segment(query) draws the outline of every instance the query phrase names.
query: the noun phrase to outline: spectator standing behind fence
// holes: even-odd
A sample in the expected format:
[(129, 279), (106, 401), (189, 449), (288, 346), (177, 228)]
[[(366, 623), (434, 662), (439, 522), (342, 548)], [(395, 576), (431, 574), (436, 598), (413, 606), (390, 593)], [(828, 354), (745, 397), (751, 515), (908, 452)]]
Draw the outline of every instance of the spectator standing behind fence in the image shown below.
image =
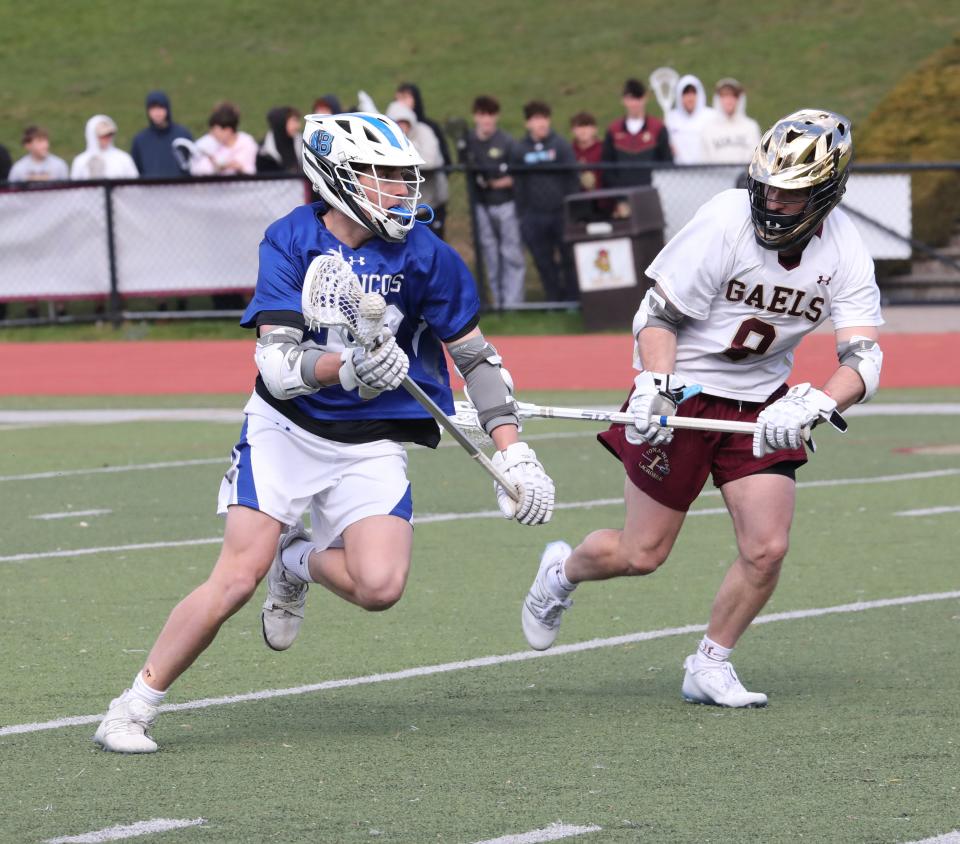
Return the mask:
[(339, 99), (335, 94), (324, 94), (314, 100), (311, 113), (318, 114), (339, 114), (344, 112)]
[(746, 115), (746, 95), (740, 82), (730, 76), (716, 82), (713, 104), (715, 113), (703, 128), (703, 156), (705, 162), (721, 164), (748, 164), (762, 136), (758, 123)]
[[(594, 116), (588, 112), (582, 111), (574, 115), (571, 119), (572, 145), (576, 160), (582, 164), (594, 164), (602, 161), (603, 145), (598, 136), (598, 130)], [(579, 170), (578, 176), (582, 190), (587, 191), (599, 190), (603, 187), (602, 171), (598, 169)]]
[(239, 130), (240, 112), (232, 102), (224, 101), (216, 105), (207, 122), (211, 130), (196, 142), (196, 154), (191, 157), (190, 169), (191, 175), (223, 175), (254, 174), (256, 170), (257, 143), (251, 135)]
[(156, 178), (180, 178), (187, 174), (175, 152), (173, 142), (177, 139), (181, 138), (193, 141), (193, 135), (187, 128), (173, 121), (170, 100), (164, 91), (157, 90), (147, 93), (145, 106), (149, 125), (135, 136), (131, 148), (131, 155), (141, 176)]
[[(522, 168), (515, 173), (515, 195), (522, 237), (534, 260), (548, 301), (570, 301), (578, 298), (569, 253), (563, 242), (564, 216), (564, 197), (579, 191), (579, 182), (574, 166), (576, 161), (571, 145), (551, 129), (551, 109), (545, 102), (531, 100), (523, 108), (527, 131), (524, 137), (513, 145), (511, 152), (511, 164)], [(570, 169), (561, 169), (564, 164)]]
[(421, 172), (424, 181), (421, 187), (421, 197), (423, 202), (433, 210), (433, 218), (428, 225), (437, 236), (443, 239), (447, 204), (449, 197), (449, 187), (442, 154), (436, 134), (428, 125), (419, 121), (415, 112), (398, 100), (394, 100), (387, 108), (386, 114), (399, 125), (419, 153), (424, 162)]
[(137, 178), (139, 173), (133, 160), (130, 155), (114, 146), (114, 141), (117, 131), (116, 123), (108, 116), (100, 114), (92, 117), (88, 120), (85, 128), (86, 150), (74, 158), (70, 172), (70, 178), (76, 180)]
[(665, 119), (673, 154), (674, 164), (694, 164), (701, 163), (703, 159), (703, 147), (702, 134), (705, 123), (711, 119), (714, 113), (706, 103), (706, 96), (702, 82), (696, 76), (688, 74), (681, 77), (677, 82), (675, 104)]
[(442, 127), (435, 121), (426, 115), (422, 95), (418, 86), (414, 83), (406, 82), (399, 84), (395, 93), (395, 99), (414, 111), (419, 122), (428, 126), (436, 136), (443, 159), (444, 165), (449, 166), (452, 162), (449, 148)]
[(507, 173), (513, 139), (498, 127), (500, 103), (492, 96), (478, 96), (473, 103), (474, 130), (466, 135), (468, 160), (475, 183), (477, 233), (488, 280), (491, 304), (495, 308), (515, 306), (524, 301), (525, 260), (521, 244), (514, 193), (514, 178)]
[(6, 147), (0, 144), (0, 182), (6, 181), (12, 169), (12, 159), (10, 154)]
[[(646, 114), (646, 88), (641, 81), (631, 78), (624, 83), (622, 99), (625, 115), (609, 125), (603, 143), (603, 161), (613, 163), (635, 163), (655, 161), (673, 162), (668, 132), (662, 121)], [(621, 187), (651, 184), (651, 170), (639, 168), (608, 169), (605, 173), (607, 185), (611, 187)]]
[(302, 151), (301, 146), (302, 116), (298, 110), (290, 106), (282, 106), (271, 109), (267, 115), (268, 130), (259, 148), (256, 159), (256, 169), (257, 173), (268, 172), (282, 172), (299, 173), (302, 166), (301, 161)]
[(7, 178), (12, 182), (62, 181), (69, 178), (68, 166), (64, 160), (51, 153), (48, 132), (42, 127), (32, 125), (25, 128), (22, 138), (22, 145), (28, 153), (14, 164)]

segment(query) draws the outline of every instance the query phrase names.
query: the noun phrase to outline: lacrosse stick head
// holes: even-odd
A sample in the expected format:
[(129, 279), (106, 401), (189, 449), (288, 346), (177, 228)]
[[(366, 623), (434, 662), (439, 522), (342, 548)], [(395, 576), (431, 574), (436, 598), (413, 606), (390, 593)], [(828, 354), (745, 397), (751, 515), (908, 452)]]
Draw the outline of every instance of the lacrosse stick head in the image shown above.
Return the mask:
[(449, 418), (474, 444), (480, 447), (491, 444), (492, 440), (480, 424), (477, 411), (471, 401), (454, 401), (455, 415)]
[(649, 78), (650, 86), (665, 116), (672, 109), (676, 96), (676, 86), (679, 80), (679, 74), (675, 69), (668, 67), (659, 67), (652, 72)]
[(326, 254), (315, 257), (307, 270), (302, 291), (301, 306), (304, 319), (309, 329), (330, 328), (337, 330), (346, 345), (373, 346), (379, 337), (386, 305), (381, 295), (373, 293), (364, 293), (359, 280), (347, 262), (340, 255)]

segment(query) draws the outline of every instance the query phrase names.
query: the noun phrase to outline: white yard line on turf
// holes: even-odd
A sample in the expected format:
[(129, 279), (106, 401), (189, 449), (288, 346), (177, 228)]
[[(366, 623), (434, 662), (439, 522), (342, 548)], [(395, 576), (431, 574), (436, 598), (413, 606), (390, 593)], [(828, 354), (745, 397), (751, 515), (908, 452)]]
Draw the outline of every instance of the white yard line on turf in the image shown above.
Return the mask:
[(574, 826), (557, 823), (542, 829), (533, 830), (528, 832), (503, 836), (478, 842), (475, 844), (538, 844), (580, 836), (589, 833), (600, 831), (601, 827), (593, 825), (587, 826)]
[[(49, 479), (78, 475), (135, 471), (148, 471), (191, 466), (219, 464), (226, 466), (230, 461), (225, 457), (92, 468), (41, 472), (16, 475), (0, 476), (0, 482), (4, 482)], [(960, 415), (960, 403), (888, 404), (857, 405), (845, 411), (848, 416), (907, 416)], [(599, 426), (594, 429), (587, 428), (573, 431), (544, 433), (529, 433), (524, 440), (544, 441), (596, 435), (603, 427)], [(158, 413), (198, 416), (205, 413), (216, 414), (218, 418), (209, 418), (202, 421), (223, 421), (220, 416), (234, 411), (196, 409), (192, 411), (154, 411)], [(25, 414), (32, 418), (39, 418), (38, 414), (50, 414), (52, 419), (59, 411), (0, 411), (0, 425), (5, 420), (17, 419), (19, 414)], [(151, 411), (73, 411), (79, 414), (146, 413)], [(439, 444), (440, 448), (458, 447), (457, 443), (445, 439)], [(615, 410), (620, 406), (600, 408)], [(242, 414), (237, 414), (235, 421), (239, 422)], [(415, 450), (421, 450), (416, 446), (411, 446)], [(117, 421), (131, 421), (126, 418)]]
[(70, 511), (40, 514), (28, 517), (34, 520), (55, 520), (76, 517), (103, 515), (112, 513), (111, 509), (90, 509), (92, 510)]
[(229, 457), (225, 457), (125, 465), (66, 470), (59, 470), (16, 475), (0, 476), (0, 482), (21, 481), (47, 479), (55, 479), (70, 476), (78, 476), (94, 474), (106, 474), (121, 473), (133, 471), (145, 471), (193, 466), (220, 464), (226, 469), (229, 465)]
[[(599, 638), (555, 647), (545, 651), (529, 650), (447, 663), (416, 667), (392, 672), (326, 681), (292, 688), (276, 689), (162, 705), (159, 712), (184, 711), (245, 702), (265, 700), (442, 674), (465, 670), (553, 657), (677, 636), (701, 633), (707, 628), (705, 624), (691, 624), (606, 638)], [(753, 625), (859, 612), (875, 609), (947, 600), (960, 599), (960, 590), (907, 596), (762, 615), (753, 620)], [(0, 726), (0, 737), (95, 723), (103, 718), (103, 713), (95, 715), (75, 716), (45, 722)]]
[[(139, 471), (150, 471), (219, 464), (226, 469), (230, 464), (229, 456), (226, 454), (222, 457), (100, 467), (80, 469), (59, 470), (13, 475), (0, 476), (0, 482), (12, 482), (36, 480), (57, 479), (65, 477), (95, 474), (109, 474)], [(593, 435), (595, 431), (582, 430), (584, 431), (534, 434), (524, 439), (528, 441), (533, 441), (575, 438)], [(460, 447), (458, 443), (446, 440), (439, 443), (438, 448)], [(410, 446), (415, 450), (421, 450), (420, 446)]]
[(94, 844), (137, 837), (149, 834), (202, 825), (206, 819), (198, 818), (192, 820), (155, 818), (150, 820), (137, 822), (129, 825), (119, 825), (92, 832), (48, 839), (43, 844)]
[(960, 830), (955, 830), (948, 833), (925, 839), (918, 841), (908, 843), (910, 844), (960, 844)]
[[(125, 423), (143, 421), (241, 423), (244, 415), (240, 406), (236, 408), (136, 408), (112, 409), (0, 410), (0, 425), (31, 426)], [(960, 414), (960, 403), (903, 403), (880, 402), (864, 405), (855, 405), (844, 413), (850, 416), (887, 416), (952, 415)], [(619, 409), (620, 405), (604, 405), (597, 408), (609, 411)]]
[(912, 517), (933, 515), (937, 515), (960, 512), (960, 506), (939, 506), (930, 508), (900, 511), (893, 514), (897, 516)]
[(155, 408), (121, 409), (0, 410), (0, 424), (43, 426), (51, 425), (102, 424), (158, 421), (167, 422), (208, 422), (242, 424), (243, 412), (241, 407), (231, 408), (177, 408), (159, 409)]
[[(203, 538), (124, 545), (25, 553), (0, 557), (0, 563), (23, 562), (36, 559), (65, 558), (95, 554), (157, 549), (198, 545), (216, 544), (222, 541), (222, 536)], [(798, 483), (797, 489), (856, 485), (866, 485), (946, 477), (960, 474), (960, 468), (858, 478), (825, 479)], [(498, 519), (503, 517), (498, 509), (480, 511), (427, 514), (413, 519), (415, 525), (473, 519)], [(615, 506), (622, 503), (622, 497), (558, 503), (554, 509), (585, 509), (604, 506)], [(717, 515), (726, 511), (722, 508), (690, 510), (687, 516), (706, 515)], [(701, 493), (701, 498), (720, 496), (720, 490), (708, 490)]]

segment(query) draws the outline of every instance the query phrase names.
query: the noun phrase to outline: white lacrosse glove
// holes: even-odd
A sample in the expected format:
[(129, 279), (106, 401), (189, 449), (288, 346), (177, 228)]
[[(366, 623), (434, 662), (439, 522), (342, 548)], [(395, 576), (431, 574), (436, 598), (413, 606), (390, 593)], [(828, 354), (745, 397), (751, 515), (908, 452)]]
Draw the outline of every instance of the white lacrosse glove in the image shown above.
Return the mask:
[(405, 352), (401, 349), (392, 335), (385, 328), (382, 341), (370, 351), (360, 347), (345, 348), (341, 355), (342, 362), (339, 372), (339, 379), (342, 387), (347, 391), (359, 389), (361, 399), (369, 400), (388, 390), (393, 390), (400, 387), (409, 370), (409, 360)]
[(525, 525), (545, 524), (551, 520), (555, 502), (555, 486), (531, 448), (522, 441), (510, 445), (502, 451), (497, 451), (492, 458), (492, 462), (520, 491), (520, 501), (515, 503), (499, 483), (494, 483), (499, 507), (505, 518), (514, 519)]
[(676, 413), (678, 399), (682, 392), (684, 386), (680, 378), (672, 374), (657, 373), (645, 371), (635, 377), (635, 390), (629, 401), (627, 411), (634, 416), (634, 422), (624, 428), (627, 441), (638, 446), (647, 443), (654, 445), (659, 445), (671, 442), (673, 437), (673, 428), (662, 427), (651, 419), (661, 416), (670, 416)]
[[(812, 387), (810, 383), (802, 383), (789, 389), (785, 395), (760, 412), (753, 438), (753, 456), (760, 458), (777, 450), (798, 448), (804, 439), (804, 428), (812, 428), (814, 424), (822, 420), (830, 421), (836, 409), (836, 402), (825, 393)], [(807, 440), (811, 446), (813, 440)]]

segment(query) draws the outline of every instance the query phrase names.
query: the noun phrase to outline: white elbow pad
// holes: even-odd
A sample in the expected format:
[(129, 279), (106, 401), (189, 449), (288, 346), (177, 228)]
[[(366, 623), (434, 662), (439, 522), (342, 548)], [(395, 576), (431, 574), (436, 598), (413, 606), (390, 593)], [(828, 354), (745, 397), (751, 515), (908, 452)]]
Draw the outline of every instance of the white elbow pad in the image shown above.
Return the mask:
[(287, 400), (296, 396), (308, 394), (318, 391), (319, 383), (310, 384), (307, 379), (313, 373), (308, 373), (306, 379), (302, 369), (303, 357), (306, 350), (300, 344), (303, 335), (301, 330), (286, 326), (281, 326), (258, 338), (255, 353), (255, 360), (263, 382), (270, 394), (279, 400)]
[(860, 335), (853, 335), (845, 345), (838, 348), (838, 357), (840, 365), (852, 368), (859, 374), (866, 388), (863, 396), (858, 403), (862, 403), (871, 399), (877, 392), (879, 385), (883, 358), (883, 354), (877, 341)]

